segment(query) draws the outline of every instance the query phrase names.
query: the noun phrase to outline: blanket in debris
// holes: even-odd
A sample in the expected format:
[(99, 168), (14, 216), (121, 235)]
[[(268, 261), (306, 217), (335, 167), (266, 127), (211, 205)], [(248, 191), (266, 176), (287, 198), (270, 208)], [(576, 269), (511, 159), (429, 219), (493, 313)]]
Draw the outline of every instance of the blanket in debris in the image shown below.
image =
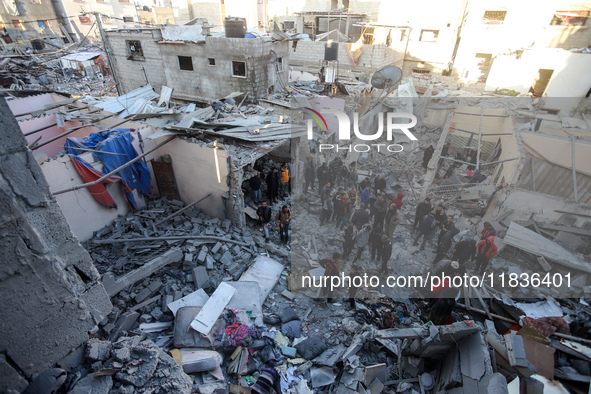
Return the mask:
[[(108, 130), (92, 133), (87, 137), (81, 139), (72, 137), (67, 138), (64, 148), (68, 154), (75, 155), (79, 155), (86, 152), (90, 149), (95, 159), (103, 163), (103, 173), (106, 174), (136, 158), (138, 154), (132, 144), (133, 138), (130, 132), (135, 129), (122, 129)], [(148, 194), (151, 190), (151, 176), (150, 171), (146, 163), (142, 160), (139, 160), (118, 172), (119, 174), (131, 189), (136, 189), (143, 194)]]

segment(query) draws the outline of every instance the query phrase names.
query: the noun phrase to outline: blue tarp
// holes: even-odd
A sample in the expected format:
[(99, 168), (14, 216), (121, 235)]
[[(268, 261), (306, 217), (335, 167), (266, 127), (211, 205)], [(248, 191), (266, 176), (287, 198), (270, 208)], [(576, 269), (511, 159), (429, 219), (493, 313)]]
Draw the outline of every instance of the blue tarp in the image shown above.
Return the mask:
[[(93, 133), (84, 138), (67, 138), (64, 147), (67, 153), (73, 155), (77, 155), (87, 152), (76, 148), (91, 149), (95, 151), (106, 152), (110, 153), (102, 153), (92, 152), (95, 159), (103, 163), (103, 174), (106, 174), (139, 156), (132, 144), (133, 137), (130, 133), (130, 129), (117, 129), (115, 130), (109, 130)], [(130, 166), (120, 171), (119, 175), (131, 189), (136, 189), (143, 194), (148, 194), (151, 190), (151, 175), (146, 163), (142, 160), (138, 160)]]

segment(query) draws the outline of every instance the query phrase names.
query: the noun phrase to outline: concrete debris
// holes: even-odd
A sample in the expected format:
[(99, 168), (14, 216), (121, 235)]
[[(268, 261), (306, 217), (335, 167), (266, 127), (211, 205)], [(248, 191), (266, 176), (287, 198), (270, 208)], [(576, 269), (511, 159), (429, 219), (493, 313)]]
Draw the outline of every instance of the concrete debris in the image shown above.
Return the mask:
[[(252, 196), (248, 196), (248, 177), (267, 172), (278, 163), (267, 157), (255, 161), (235, 146), (229, 146), (230, 166), (241, 170), (227, 177), (243, 195), (226, 198), (226, 208), (242, 212), (239, 225), (224, 218), (210, 217), (195, 206), (176, 199), (146, 197), (146, 207), (116, 219), (84, 245), (94, 261), (113, 306), (109, 315), (96, 320), (86, 343), (64, 361), (64, 369), (50, 369), (34, 377), (25, 392), (43, 392), (37, 385), (69, 393), (198, 392), (203, 393), (248, 392), (267, 365), (276, 368), (284, 393), (334, 392), (338, 393), (427, 392), (507, 393), (516, 386), (533, 391), (545, 385), (563, 386), (552, 379), (579, 384), (591, 381), (589, 337), (591, 310), (587, 299), (556, 299), (530, 291), (525, 302), (513, 302), (484, 284), (479, 290), (445, 289), (432, 300), (416, 289), (402, 295), (393, 288), (361, 286), (353, 293), (335, 291), (330, 304), (318, 302), (319, 294), (303, 294), (300, 280), (305, 274), (320, 280), (327, 271), (321, 260), (341, 250), (346, 230), (316, 224), (324, 205), (318, 188), (311, 187), (271, 203), (275, 213), (285, 202), (294, 212), (294, 226), (285, 244), (281, 244), (275, 227), (268, 238), (263, 238)], [(448, 117), (450, 102), (471, 102), (467, 94), (448, 91), (440, 81), (410, 76), (383, 103), (388, 108), (421, 113), (421, 122), (414, 131), (425, 140), (440, 141), (435, 156), (424, 159), (425, 146), (402, 143), (411, 153), (396, 161), (383, 153), (347, 152), (347, 162), (356, 163), (357, 179), (335, 177), (333, 186), (355, 186), (367, 176), (372, 189), (379, 173), (385, 177), (380, 192), (400, 206), (384, 230), (393, 242), (389, 261), (397, 268), (383, 267), (398, 275), (432, 273), (442, 260), (449, 268), (455, 247), (480, 235), (485, 221), (497, 229), (498, 255), (488, 263), (492, 272), (519, 276), (539, 268), (552, 273), (554, 263), (582, 272), (572, 280), (577, 288), (591, 288), (584, 273), (591, 272), (586, 260), (547, 237), (555, 231), (586, 236), (589, 226), (572, 231), (573, 223), (521, 225), (488, 207), (497, 192), (506, 193), (491, 184), (492, 166), (475, 175), (465, 157), (467, 147), (456, 146), (454, 154), (462, 156), (457, 167), (440, 163), (439, 155), (447, 137), (425, 112), (439, 106), (446, 110), (431, 117)], [(300, 75), (299, 80), (257, 104), (237, 105), (233, 97), (213, 101), (207, 109), (171, 102), (172, 89), (164, 87), (158, 96), (149, 85), (128, 94), (146, 96), (130, 105), (89, 98), (85, 102), (103, 107), (119, 106), (124, 115), (156, 113), (150, 120), (166, 127), (154, 137), (197, 131), (221, 141), (264, 142), (256, 148), (268, 152), (266, 143), (286, 140), (290, 127), (287, 116), (278, 114), (293, 97), (299, 104), (311, 101), (326, 87), (311, 74)], [(453, 217), (457, 231), (438, 237), (426, 233), (421, 248), (413, 246), (414, 211), (427, 195)], [(34, 86), (44, 70), (57, 81), (52, 64), (43, 66), (18, 59), (1, 62), (0, 69), (32, 70), (14, 83), (19, 86)], [(343, 78), (342, 88), (351, 95), (345, 106), (358, 108), (357, 100), (371, 93), (367, 83)], [(375, 257), (366, 258), (363, 250), (355, 250), (370, 273), (383, 274)], [(0, 371), (20, 377), (5, 354), (0, 356)], [(470, 256), (463, 256), (462, 271), (473, 272), (476, 268)], [(341, 272), (351, 272), (353, 264), (348, 257), (342, 261)], [(489, 157), (500, 148), (486, 140)], [(301, 173), (306, 167), (294, 162), (292, 173)], [(526, 317), (555, 320), (525, 323)], [(419, 103), (419, 94), (426, 94), (431, 101)], [(516, 267), (515, 260), (529, 263)], [(537, 329), (552, 331), (544, 336)], [(369, 115), (359, 122), (370, 122)]]

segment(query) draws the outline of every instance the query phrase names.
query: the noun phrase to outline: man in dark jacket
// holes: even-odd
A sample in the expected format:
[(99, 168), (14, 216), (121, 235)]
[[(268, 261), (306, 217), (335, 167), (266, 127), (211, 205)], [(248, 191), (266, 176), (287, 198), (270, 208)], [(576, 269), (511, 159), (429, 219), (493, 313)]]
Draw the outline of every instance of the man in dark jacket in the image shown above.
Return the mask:
[(359, 190), (361, 191), (365, 190), (368, 185), (371, 189), (371, 182), (369, 178), (367, 177), (361, 182), (360, 182), (359, 186)]
[(426, 242), (428, 241), (430, 235), (435, 227), (435, 220), (433, 214), (429, 213), (422, 218), (419, 224), (418, 228), (419, 230), (416, 235), (414, 241), (413, 246), (417, 246), (419, 238), (424, 237), (420, 248), (421, 251), (424, 250)]
[(434, 152), (434, 149), (432, 145), (430, 145), (425, 151), (423, 157), (423, 163), (422, 165), (425, 170), (427, 169), (428, 164), (432, 157)]
[(377, 201), (373, 204), (374, 225), (383, 228), (384, 222), (385, 217), (388, 209), (388, 202), (385, 198), (383, 194), (379, 194)]
[(271, 220), (271, 208), (267, 206), (267, 202), (263, 201), (260, 206), (257, 210), (257, 215), (259, 218), (259, 222), (263, 227), (263, 228), (265, 235), (265, 241), (268, 241), (269, 235), (269, 230), (268, 225)]
[(456, 227), (454, 222), (453, 221), (453, 216), (449, 215), (448, 215), (447, 220), (442, 224), (440, 233), (439, 233), (437, 245), (441, 243), (442, 239), (445, 235), (445, 234), (451, 230)]
[(386, 180), (382, 174), (378, 174), (375, 179), (374, 182), (375, 194), (384, 193), (387, 185)]
[(261, 180), (260, 175), (258, 172), (254, 177), (250, 178), (249, 183), (249, 185), (251, 189), (251, 193), (253, 198), (253, 202), (256, 204), (260, 204), (262, 199), (261, 188)]
[(383, 233), (382, 227), (374, 225), (369, 237), (369, 243), (371, 259), (372, 263), (374, 261), (377, 253), (379, 260), (379, 252), (378, 252), (381, 247), (381, 237)]
[(469, 240), (461, 241), (455, 245), (455, 246), (452, 250), (452, 259), (459, 262), (460, 267), (464, 272), (466, 265), (467, 261), (471, 260), (474, 258), (476, 242), (472, 239)]
[(369, 223), (369, 212), (366, 208), (365, 202), (361, 202), (360, 204), (360, 208), (354, 212), (352, 217), (351, 219), (351, 223), (359, 228), (368, 223)]
[(352, 224), (351, 224), (345, 229), (344, 233), (343, 246), (343, 259), (347, 259), (352, 251), (354, 244), (354, 240), (357, 232), (360, 227), (357, 227)]
[(342, 160), (338, 157), (336, 157), (329, 165), (329, 181), (334, 184), (336, 185), (336, 182), (338, 174), (342, 166)]
[(279, 176), (276, 168), (272, 168), (270, 173), (268, 174), (266, 179), (267, 187), (267, 197), (270, 202), (273, 203), (277, 201), (279, 190)]
[(431, 211), (431, 205), (430, 201), (431, 201), (430, 197), (426, 197), (425, 200), (417, 205), (415, 213), (415, 218), (414, 223), (412, 229), (413, 233), (415, 231), (421, 219)]
[(442, 237), (441, 241), (438, 245), (436, 252), (437, 253), (433, 261), (433, 265), (439, 261), (445, 257), (447, 253), (453, 242), (453, 237), (461, 231), (456, 227), (454, 227), (446, 232), (444, 236)]
[(316, 173), (319, 183), (319, 187), (322, 188), (325, 184), (329, 182), (328, 169), (327, 163), (323, 163), (317, 170), (317, 175)]
[(435, 218), (436, 222), (436, 226), (437, 228), (441, 228), (441, 226), (446, 219), (447, 219), (447, 215), (445, 211), (444, 210), (444, 205), (441, 203), (439, 203), (435, 210), (433, 214)]
[(391, 256), (392, 252), (392, 243), (388, 236), (382, 233), (381, 240), (381, 244), (380, 248), (378, 252), (378, 258), (381, 263), (381, 269), (384, 274), (387, 274), (388, 270), (388, 262)]

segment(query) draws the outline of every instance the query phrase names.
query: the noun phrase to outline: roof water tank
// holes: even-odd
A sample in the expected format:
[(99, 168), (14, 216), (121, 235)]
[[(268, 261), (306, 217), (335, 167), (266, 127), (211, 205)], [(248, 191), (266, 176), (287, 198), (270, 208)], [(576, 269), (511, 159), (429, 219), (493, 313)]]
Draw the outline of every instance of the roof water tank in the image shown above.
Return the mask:
[(247, 31), (245, 18), (236, 18), (227, 17), (225, 20), (225, 33), (227, 38), (245, 38), (246, 32)]

